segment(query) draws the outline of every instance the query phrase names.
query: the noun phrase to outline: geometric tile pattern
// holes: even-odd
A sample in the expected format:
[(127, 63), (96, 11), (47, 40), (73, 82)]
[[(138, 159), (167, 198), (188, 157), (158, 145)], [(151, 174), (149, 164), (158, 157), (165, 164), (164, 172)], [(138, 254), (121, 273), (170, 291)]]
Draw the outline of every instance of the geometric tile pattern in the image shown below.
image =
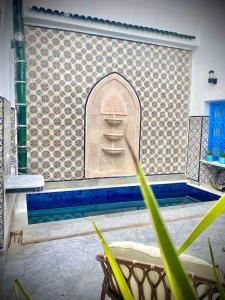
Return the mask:
[(214, 176), (213, 174), (213, 170), (209, 171), (208, 167), (200, 162), (200, 159), (204, 159), (205, 155), (205, 151), (207, 150), (208, 140), (208, 132), (209, 116), (191, 116), (189, 119), (189, 124), (188, 145), (187, 160), (186, 173), (188, 178), (194, 181), (198, 181), (201, 184), (209, 183), (210, 176)]
[(199, 170), (200, 164), (199, 160), (200, 160), (201, 145), (202, 127), (202, 123), (203, 121), (201, 116), (193, 116), (189, 118), (189, 125), (188, 144), (187, 161), (187, 165), (186, 170), (187, 178), (196, 181), (200, 180), (199, 179)]
[(17, 167), (17, 155), (16, 138), (16, 119), (15, 108), (11, 108), (11, 166), (15, 171), (16, 173)]
[[(199, 182), (200, 185), (210, 185), (210, 181), (214, 182), (214, 181), (218, 168), (201, 163), (200, 164), (200, 159), (205, 159), (205, 152), (208, 147), (208, 138), (209, 116), (193, 116), (189, 118), (189, 136), (188, 134), (189, 140), (188, 144), (187, 163), (186, 171), (187, 173), (187, 177), (191, 180)], [(220, 179), (222, 180), (222, 174)]]
[(79, 179), (84, 177), (85, 105), (89, 93), (98, 80), (110, 73), (117, 72), (126, 78), (134, 88), (140, 100), (141, 110), (140, 158), (146, 175), (158, 174), (184, 173), (186, 156), (188, 127), (188, 109), (190, 90), (190, 78), (192, 51), (159, 46), (142, 43), (67, 31), (37, 27), (25, 26), (26, 44), (27, 76), (28, 149), (28, 162), (29, 172), (43, 174), (46, 181), (67, 180)]
[[(4, 127), (3, 132), (3, 150), (4, 170), (3, 172), (4, 176), (4, 181), (5, 183), (11, 173), (11, 120), (11, 109), (10, 102), (5, 99), (4, 98), (4, 102), (3, 106), (4, 108), (3, 123)], [(3, 202), (4, 216), (4, 249), (7, 245), (8, 238), (10, 227), (11, 217), (14, 205), (15, 195), (9, 197), (9, 195), (5, 195), (4, 204)]]
[(3, 247), (4, 237), (4, 230), (3, 225), (4, 227), (4, 220), (3, 222), (4, 216), (3, 208), (4, 200), (4, 190), (3, 181), (4, 177), (3, 170), (3, 99), (0, 95), (0, 249), (4, 248)]
[(3, 155), (4, 171), (3, 169), (4, 176), (4, 180), (7, 180), (8, 177), (11, 173), (11, 109), (10, 102), (5, 99), (4, 98), (3, 105)]
[(187, 176), (192, 181), (197, 181), (201, 185), (210, 185), (211, 181), (214, 188), (214, 184), (217, 179), (222, 186), (225, 181), (225, 172), (221, 173), (218, 179), (218, 175), (217, 173), (220, 169), (214, 166), (207, 165), (203, 163), (200, 163), (200, 159), (205, 159), (205, 152), (208, 147), (208, 140), (209, 120), (209, 116), (193, 116), (189, 118), (189, 138), (187, 158), (187, 164), (186, 168)]
[(201, 159), (204, 159), (206, 150), (207, 150), (208, 146), (208, 137), (209, 121), (209, 117), (207, 116), (203, 116), (202, 125), (201, 143)]
[[(199, 181), (201, 185), (204, 184), (208, 184), (210, 183), (210, 179), (214, 177), (215, 175), (216, 168), (210, 168), (206, 165), (205, 164), (201, 164), (200, 167), (200, 176)], [(205, 155), (205, 151), (207, 150), (208, 142), (208, 133), (209, 121), (209, 117), (203, 117), (202, 135), (201, 144), (201, 159), (204, 159)]]
[(210, 185), (210, 181), (214, 182), (215, 180), (216, 174), (219, 169), (219, 168), (212, 166), (207, 165), (205, 164), (201, 164), (200, 172), (199, 183), (201, 185)]
[(4, 243), (6, 236), (5, 224), (8, 224), (9, 218), (9, 212), (12, 204), (10, 202), (9, 204), (5, 202), (5, 196), (4, 183), (7, 178), (10, 174), (11, 170), (10, 158), (11, 148), (11, 131), (10, 108), (10, 103), (4, 98), (0, 96), (0, 249), (4, 249)]
[[(224, 185), (225, 181), (225, 173), (222, 169), (204, 164), (200, 164), (200, 172), (199, 181), (200, 185), (210, 185), (211, 180), (213, 187), (215, 182), (219, 183), (220, 185)], [(205, 155), (205, 151), (207, 150), (208, 146), (208, 139), (209, 121), (209, 117), (204, 116), (203, 119), (202, 131), (201, 144), (201, 159), (204, 159)], [(218, 171), (222, 171), (223, 172), (218, 175)]]

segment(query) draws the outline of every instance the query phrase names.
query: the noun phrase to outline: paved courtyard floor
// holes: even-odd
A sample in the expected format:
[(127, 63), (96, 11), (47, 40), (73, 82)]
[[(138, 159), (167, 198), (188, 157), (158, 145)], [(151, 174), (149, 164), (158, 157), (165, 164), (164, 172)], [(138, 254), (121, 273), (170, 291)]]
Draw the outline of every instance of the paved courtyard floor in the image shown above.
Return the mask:
[[(92, 234), (81, 236), (27, 245), (20, 245), (12, 243), (9, 249), (3, 286), (3, 290), (0, 299), (15, 300), (12, 288), (12, 281), (18, 276), (34, 300), (53, 300), (59, 299), (82, 300), (92, 300), (99, 299), (100, 295), (103, 276), (99, 263), (96, 262), (95, 255), (101, 251), (101, 245), (96, 235)], [(209, 254), (207, 242), (207, 238), (210, 237), (217, 262), (225, 269), (225, 252), (221, 251), (225, 244), (225, 215), (222, 215), (200, 236), (186, 252), (209, 261)], [(152, 226), (137, 227), (112, 231), (103, 233), (108, 243), (123, 240), (128, 240), (148, 244), (156, 245), (156, 238)], [(179, 246), (187, 235), (200, 219), (196, 217), (184, 220), (180, 220), (167, 223), (169, 231), (176, 245)]]

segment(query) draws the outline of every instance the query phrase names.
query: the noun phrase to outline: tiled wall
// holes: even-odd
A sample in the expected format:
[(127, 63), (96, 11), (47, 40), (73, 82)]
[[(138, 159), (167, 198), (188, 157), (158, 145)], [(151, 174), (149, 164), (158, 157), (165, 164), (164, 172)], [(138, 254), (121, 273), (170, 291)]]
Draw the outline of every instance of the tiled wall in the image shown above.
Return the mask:
[(126, 78), (136, 90), (141, 106), (140, 160), (147, 175), (157, 174), (185, 173), (188, 126), (188, 112), (190, 88), (191, 61), (192, 55), (191, 51), (109, 38), (67, 31), (26, 26), (27, 92), (28, 126), (28, 156), (30, 173), (42, 173), (47, 181), (80, 179), (84, 177), (85, 105), (90, 90), (101, 78), (112, 72), (117, 72)]
[(188, 141), (187, 164), (186, 172), (188, 179), (195, 181), (200, 181), (200, 175), (203, 176), (203, 174), (201, 174), (202, 165), (199, 161), (204, 158), (206, 149), (207, 149), (208, 139), (208, 116), (191, 116), (189, 119), (189, 128)]
[(11, 162), (12, 172), (16, 174), (17, 172), (17, 146), (16, 139), (17, 141), (16, 130), (16, 112), (15, 108), (11, 108)]
[[(207, 150), (208, 146), (208, 133), (209, 121), (209, 117), (203, 117), (202, 126), (202, 130), (201, 145), (201, 159), (204, 159), (205, 157), (205, 151)], [(210, 176), (214, 176), (213, 169), (214, 169), (215, 172), (215, 168), (213, 168), (210, 173), (209, 171), (209, 168), (205, 165), (201, 163), (200, 168), (199, 184), (208, 184)]]
[(187, 163), (187, 167), (186, 171), (187, 173), (187, 177), (192, 180), (197, 181), (199, 180), (199, 163), (201, 151), (201, 144), (202, 124), (203, 119), (200, 115), (196, 117), (190, 117), (189, 120), (189, 127), (188, 142)]
[(1, 97), (0, 98), (0, 135), (1, 145), (0, 152), (1, 150), (0, 159), (0, 169), (1, 183), (0, 206), (0, 249), (3, 249), (8, 235), (9, 216), (11, 207), (11, 204), (6, 202), (6, 197), (4, 188), (4, 184), (11, 172), (11, 134), (10, 103), (5, 99)]
[(3, 222), (4, 216), (3, 212), (4, 194), (4, 186), (3, 180), (4, 176), (3, 171), (3, 100), (0, 96), (0, 249), (4, 248), (3, 247), (4, 235), (4, 227), (3, 229), (4, 220)]
[(208, 138), (209, 116), (191, 116), (189, 119), (189, 129), (188, 142), (187, 163), (186, 172), (187, 178), (196, 183), (200, 185), (208, 185), (213, 187), (218, 188), (215, 184), (216, 183), (224, 187), (225, 177), (225, 173), (223, 169), (213, 166), (212, 166), (199, 162), (205, 158), (205, 151), (207, 150), (208, 142)]
[(189, 118), (189, 126), (188, 145), (187, 162), (187, 166), (186, 171), (188, 179), (192, 180), (201, 184), (210, 184), (210, 179), (214, 177), (215, 175), (216, 168), (212, 168), (200, 162), (201, 159), (204, 159), (205, 155), (205, 151), (207, 150), (208, 140), (208, 132), (209, 116), (193, 116)]
[(11, 135), (12, 126), (15, 126), (11, 117), (12, 116), (10, 104), (4, 97), (0, 97), (0, 184), (0, 243), (0, 250), (4, 250), (4, 249), (7, 244), (9, 237), (9, 233), (12, 213), (15, 201), (15, 195), (10, 196), (5, 194), (4, 185), (8, 177), (11, 173), (11, 148), (12, 144)]

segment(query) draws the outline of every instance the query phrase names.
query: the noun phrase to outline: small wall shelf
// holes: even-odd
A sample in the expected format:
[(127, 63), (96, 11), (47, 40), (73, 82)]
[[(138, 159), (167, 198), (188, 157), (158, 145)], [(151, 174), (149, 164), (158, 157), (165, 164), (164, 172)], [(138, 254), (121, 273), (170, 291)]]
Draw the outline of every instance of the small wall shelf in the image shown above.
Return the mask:
[(105, 118), (105, 121), (111, 126), (116, 126), (120, 125), (123, 121), (123, 119), (113, 118)]
[(204, 160), (200, 160), (200, 162), (208, 165), (217, 167), (225, 169), (225, 164), (222, 164), (217, 161), (210, 161), (212, 162)]
[(115, 156), (116, 155), (121, 155), (123, 152), (124, 154), (125, 148), (102, 148), (102, 152), (103, 151), (109, 155)]
[(42, 175), (12, 175), (14, 176), (9, 176), (5, 184), (5, 187), (6, 193), (14, 193), (23, 192), (21, 193), (30, 192), (35, 192), (43, 190), (44, 184), (45, 184), (44, 179)]

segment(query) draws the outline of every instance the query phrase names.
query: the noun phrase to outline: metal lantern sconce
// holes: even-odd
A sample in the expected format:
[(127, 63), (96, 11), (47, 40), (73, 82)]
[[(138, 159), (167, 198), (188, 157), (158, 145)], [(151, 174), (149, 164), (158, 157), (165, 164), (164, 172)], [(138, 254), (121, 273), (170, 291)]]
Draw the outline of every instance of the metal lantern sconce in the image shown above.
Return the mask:
[(210, 70), (209, 73), (208, 83), (215, 84), (217, 84), (217, 78), (216, 78), (214, 70)]

